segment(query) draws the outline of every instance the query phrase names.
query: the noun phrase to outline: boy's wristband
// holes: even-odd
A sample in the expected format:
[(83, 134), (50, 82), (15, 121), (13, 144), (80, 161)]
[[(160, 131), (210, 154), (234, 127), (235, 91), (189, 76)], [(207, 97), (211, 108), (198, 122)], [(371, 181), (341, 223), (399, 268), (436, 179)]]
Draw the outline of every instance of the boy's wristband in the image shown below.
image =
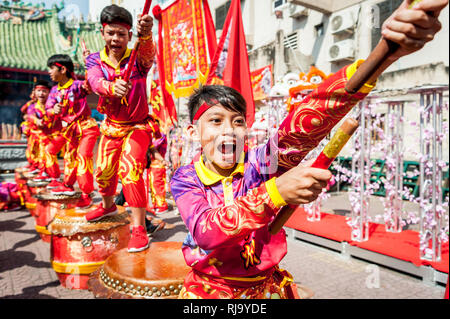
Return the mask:
[(276, 179), (275, 177), (264, 183), (266, 187), (266, 188), (269, 195), (272, 201), (277, 208), (280, 208), (286, 205), (288, 205), (287, 204), (279, 192), (278, 189), (276, 185)]

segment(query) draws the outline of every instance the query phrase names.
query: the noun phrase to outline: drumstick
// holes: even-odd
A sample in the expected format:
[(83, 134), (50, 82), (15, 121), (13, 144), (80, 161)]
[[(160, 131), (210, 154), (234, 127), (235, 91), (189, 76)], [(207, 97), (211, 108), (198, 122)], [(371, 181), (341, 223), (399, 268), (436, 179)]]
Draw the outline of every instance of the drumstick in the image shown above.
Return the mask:
[[(359, 125), (358, 121), (352, 118), (348, 118), (336, 132), (320, 154), (311, 166), (312, 167), (324, 169), (328, 169), (328, 168), (357, 129)], [(281, 210), (269, 226), (269, 231), (272, 235), (276, 235), (298, 207), (297, 205), (287, 205), (281, 209)]]
[[(368, 82), (373, 75), (379, 70), (382, 65), (400, 46), (399, 44), (383, 38), (375, 48), (366, 60), (360, 66), (355, 73), (347, 83), (345, 90), (349, 93), (353, 94), (359, 91), (364, 84)], [(410, 10), (417, 4), (423, 0), (414, 0), (409, 6)]]
[[(128, 67), (125, 73), (124, 77), (124, 81), (127, 82), (130, 80), (132, 70), (134, 65), (137, 58), (137, 53), (139, 49), (140, 43), (140, 35), (138, 35), (138, 39), (135, 44), (128, 65)], [(153, 0), (146, 0), (143, 11), (142, 16), (147, 15), (150, 9), (151, 4)]]

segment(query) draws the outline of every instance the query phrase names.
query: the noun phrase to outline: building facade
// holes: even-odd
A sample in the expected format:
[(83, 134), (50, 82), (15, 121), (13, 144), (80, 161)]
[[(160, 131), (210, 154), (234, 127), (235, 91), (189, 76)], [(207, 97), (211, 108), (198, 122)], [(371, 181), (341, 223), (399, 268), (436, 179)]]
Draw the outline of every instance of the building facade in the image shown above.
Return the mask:
[[(403, 0), (342, 0), (338, 1), (326, 0), (242, 0), (243, 21), (248, 49), (251, 71), (272, 64), (275, 83), (281, 80), (288, 74), (298, 75), (302, 72), (307, 73), (312, 64), (327, 74), (333, 73), (356, 59), (365, 59), (380, 40), (382, 23), (396, 10)], [(375, 94), (379, 97), (376, 112), (383, 116), (387, 114), (387, 104), (391, 101), (405, 101), (405, 124), (404, 145), (418, 145), (418, 128), (408, 123), (420, 123), (419, 112), (420, 96), (416, 93), (411, 93), (412, 89), (428, 85), (449, 85), (449, 10), (448, 5), (441, 14), (442, 29), (432, 42), (428, 43), (422, 50), (401, 59), (395, 63), (379, 78)], [(219, 38), (230, 0), (209, 1)], [(404, 155), (407, 160), (417, 160), (416, 152), (406, 149)], [(343, 156), (351, 155), (351, 144), (342, 151)], [(448, 158), (448, 139), (444, 146), (444, 158)], [(444, 104), (448, 104), (448, 89), (444, 94)], [(444, 121), (448, 124), (448, 108), (444, 113)], [(374, 157), (381, 156), (375, 153)]]
[[(280, 81), (287, 75), (296, 76), (302, 72), (307, 73), (312, 65), (329, 75), (355, 60), (367, 58), (380, 39), (382, 23), (391, 15), (400, 4), (402, 0), (272, 0), (241, 0), (243, 19), (251, 71), (259, 69), (272, 64), (274, 82)], [(449, 69), (449, 10), (448, 5), (441, 14), (441, 20), (443, 27), (434, 40), (421, 50), (397, 61), (379, 78), (377, 85), (377, 94), (381, 96), (381, 101), (403, 100), (407, 103), (406, 122), (419, 122), (419, 96), (414, 93), (408, 93), (411, 89), (426, 85), (448, 85)], [(141, 11), (145, 1), (117, 0), (90, 1), (90, 15), (98, 18), (103, 7), (113, 3), (126, 7), (135, 17)], [(217, 32), (217, 39), (219, 40), (231, 0), (210, 0), (209, 3)], [(417, 141), (416, 128), (405, 125), (405, 145)], [(159, 4), (163, 8), (171, 4), (174, 0), (153, 0), (153, 5)], [(377, 112), (387, 114), (387, 104), (381, 103)], [(186, 100), (181, 98), (178, 102), (181, 114)], [(407, 152), (406, 158), (415, 159), (411, 152)], [(448, 143), (446, 143), (444, 152), (448, 158)], [(448, 90), (444, 95), (445, 102), (448, 103)], [(448, 123), (448, 110), (444, 115), (444, 120)], [(350, 150), (344, 149), (343, 154), (349, 154)], [(155, 22), (154, 32), (156, 36), (157, 26)]]
[[(65, 8), (54, 5), (52, 9), (44, 9), (38, 5), (34, 7), (27, 4), (8, 4), (6, 0), (0, 7), (0, 124), (1, 128), (0, 139), (20, 139), (19, 125), (22, 120), (20, 109), (30, 98), (30, 93), (35, 82), (41, 79), (50, 80), (47, 71), (47, 59), (54, 54), (67, 54), (71, 56), (75, 66), (75, 71), (80, 77), (84, 77), (85, 69), (79, 41), (82, 37), (90, 51), (96, 51), (103, 45), (98, 25), (94, 22), (75, 20), (68, 21), (57, 16)], [(95, 107), (98, 100), (94, 97), (90, 103), (91, 107)]]

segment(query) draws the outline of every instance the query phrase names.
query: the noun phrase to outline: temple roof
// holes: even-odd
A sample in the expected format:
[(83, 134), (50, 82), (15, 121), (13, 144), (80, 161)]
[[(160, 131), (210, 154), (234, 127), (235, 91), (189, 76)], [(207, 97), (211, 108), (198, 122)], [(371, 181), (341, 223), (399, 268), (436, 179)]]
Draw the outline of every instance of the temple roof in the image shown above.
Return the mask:
[(81, 22), (71, 21), (67, 22), (58, 20), (58, 13), (60, 9), (56, 6), (49, 10), (45, 10), (34, 7), (24, 7), (0, 5), (0, 67), (16, 69), (23, 69), (33, 71), (47, 71), (46, 61), (52, 54), (67, 54), (72, 57), (75, 65), (75, 72), (78, 74), (83, 74), (85, 69), (80, 44), (80, 39), (84, 39), (87, 47), (92, 53), (98, 51), (105, 45), (101, 37), (99, 24), (92, 22)]

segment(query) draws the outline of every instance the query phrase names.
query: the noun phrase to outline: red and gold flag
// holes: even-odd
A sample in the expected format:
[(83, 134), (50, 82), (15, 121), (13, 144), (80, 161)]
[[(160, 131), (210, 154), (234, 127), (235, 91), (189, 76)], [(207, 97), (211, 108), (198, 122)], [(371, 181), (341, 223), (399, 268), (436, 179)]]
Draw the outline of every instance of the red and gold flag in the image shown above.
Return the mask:
[(192, 93), (193, 89), (206, 82), (209, 68), (209, 57), (215, 49), (216, 43), (214, 27), (208, 5), (206, 0), (178, 0), (162, 11), (158, 5), (152, 10), (155, 17), (159, 22), (159, 37), (158, 44), (162, 62), (162, 67), (161, 71), (165, 75), (160, 77), (164, 80), (167, 91), (177, 97), (187, 97)]
[(254, 100), (256, 101), (265, 99), (269, 96), (270, 90), (273, 85), (272, 72), (272, 65), (269, 65), (251, 72), (251, 79), (253, 91)]

